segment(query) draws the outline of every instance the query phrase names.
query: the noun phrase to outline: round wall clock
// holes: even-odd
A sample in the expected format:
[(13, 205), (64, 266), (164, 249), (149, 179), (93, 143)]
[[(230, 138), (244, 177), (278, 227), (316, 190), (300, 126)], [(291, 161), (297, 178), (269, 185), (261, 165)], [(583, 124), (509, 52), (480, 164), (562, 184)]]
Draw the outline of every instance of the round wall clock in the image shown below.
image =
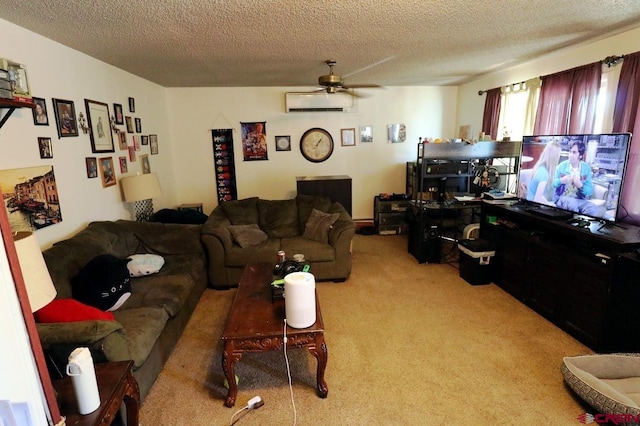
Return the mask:
[(300, 142), (300, 149), (303, 156), (308, 160), (312, 162), (321, 162), (327, 160), (332, 154), (334, 146), (333, 138), (326, 130), (319, 128), (313, 128), (306, 131), (302, 136)]

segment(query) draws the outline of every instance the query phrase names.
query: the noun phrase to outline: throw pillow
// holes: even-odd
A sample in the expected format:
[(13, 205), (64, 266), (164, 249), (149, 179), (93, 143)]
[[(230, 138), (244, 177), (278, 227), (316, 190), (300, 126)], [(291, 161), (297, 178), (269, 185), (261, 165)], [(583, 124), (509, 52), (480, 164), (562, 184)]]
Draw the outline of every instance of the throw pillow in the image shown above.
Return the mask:
[(226, 201), (219, 204), (219, 206), (231, 223), (233, 225), (240, 225), (257, 224), (259, 219), (258, 214), (258, 197), (252, 197), (247, 199)]
[(315, 209), (313, 209), (309, 218), (305, 226), (303, 237), (309, 239), (325, 243), (328, 243), (328, 234), (330, 229), (337, 220), (339, 216), (339, 213), (325, 213)]
[(164, 258), (162, 256), (154, 254), (135, 254), (128, 257), (131, 261), (127, 263), (127, 268), (131, 277), (138, 277), (157, 273), (161, 269), (165, 262)]
[(126, 265), (131, 259), (120, 259), (112, 255), (99, 255), (88, 262), (80, 271), (77, 276), (71, 279), (72, 292), (73, 298), (88, 305), (93, 306), (104, 311), (112, 311), (118, 309), (128, 298), (131, 294), (130, 275)]
[(235, 242), (243, 248), (257, 245), (267, 241), (268, 237), (259, 227), (256, 223), (249, 225), (230, 225), (228, 228)]
[(41, 323), (71, 322), (95, 320), (114, 320), (114, 315), (110, 312), (105, 312), (91, 306), (86, 305), (74, 299), (54, 299), (53, 301), (34, 313), (35, 321)]

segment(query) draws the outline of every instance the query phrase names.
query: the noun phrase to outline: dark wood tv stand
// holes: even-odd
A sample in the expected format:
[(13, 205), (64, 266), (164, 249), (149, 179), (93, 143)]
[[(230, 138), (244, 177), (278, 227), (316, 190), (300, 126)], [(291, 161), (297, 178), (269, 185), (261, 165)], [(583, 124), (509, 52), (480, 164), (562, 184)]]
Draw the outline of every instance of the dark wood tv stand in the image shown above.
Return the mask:
[(552, 220), (530, 214), (518, 203), (513, 205), (489, 204), (484, 202), (481, 209), (481, 238), (496, 244), (494, 282), (515, 297), (597, 352), (640, 351), (640, 318), (637, 314), (637, 309), (640, 304), (640, 286), (637, 278), (640, 274), (640, 259), (633, 250), (640, 248), (640, 228), (625, 223), (620, 227), (601, 227), (601, 223), (595, 222), (588, 228), (580, 228), (561, 220)]

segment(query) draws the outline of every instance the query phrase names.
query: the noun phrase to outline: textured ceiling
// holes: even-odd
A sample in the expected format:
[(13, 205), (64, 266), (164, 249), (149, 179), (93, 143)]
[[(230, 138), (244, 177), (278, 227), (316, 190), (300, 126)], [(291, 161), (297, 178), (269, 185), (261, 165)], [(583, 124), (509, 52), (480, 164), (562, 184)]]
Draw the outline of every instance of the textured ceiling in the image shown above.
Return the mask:
[(548, 52), (608, 36), (640, 26), (640, 0), (267, 0), (97, 0), (93, 1), (43, 0), (30, 1), (0, 0), (0, 17), (8, 21), (127, 71), (167, 87), (315, 86), (319, 76), (328, 72), (324, 60), (337, 60), (335, 72), (342, 75), (348, 84), (378, 84), (386, 86), (453, 85), (472, 80), (482, 74), (524, 62)]

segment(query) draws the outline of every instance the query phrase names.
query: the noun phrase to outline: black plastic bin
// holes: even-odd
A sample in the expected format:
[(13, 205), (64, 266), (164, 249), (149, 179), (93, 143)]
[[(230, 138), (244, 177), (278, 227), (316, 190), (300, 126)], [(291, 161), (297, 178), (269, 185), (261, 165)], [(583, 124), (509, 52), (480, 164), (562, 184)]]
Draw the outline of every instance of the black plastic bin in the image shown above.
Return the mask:
[(495, 249), (494, 245), (486, 241), (479, 239), (464, 239), (458, 241), (459, 257), (459, 266), (460, 277), (472, 285), (482, 285), (491, 283), (493, 276), (493, 264), (495, 256)]

